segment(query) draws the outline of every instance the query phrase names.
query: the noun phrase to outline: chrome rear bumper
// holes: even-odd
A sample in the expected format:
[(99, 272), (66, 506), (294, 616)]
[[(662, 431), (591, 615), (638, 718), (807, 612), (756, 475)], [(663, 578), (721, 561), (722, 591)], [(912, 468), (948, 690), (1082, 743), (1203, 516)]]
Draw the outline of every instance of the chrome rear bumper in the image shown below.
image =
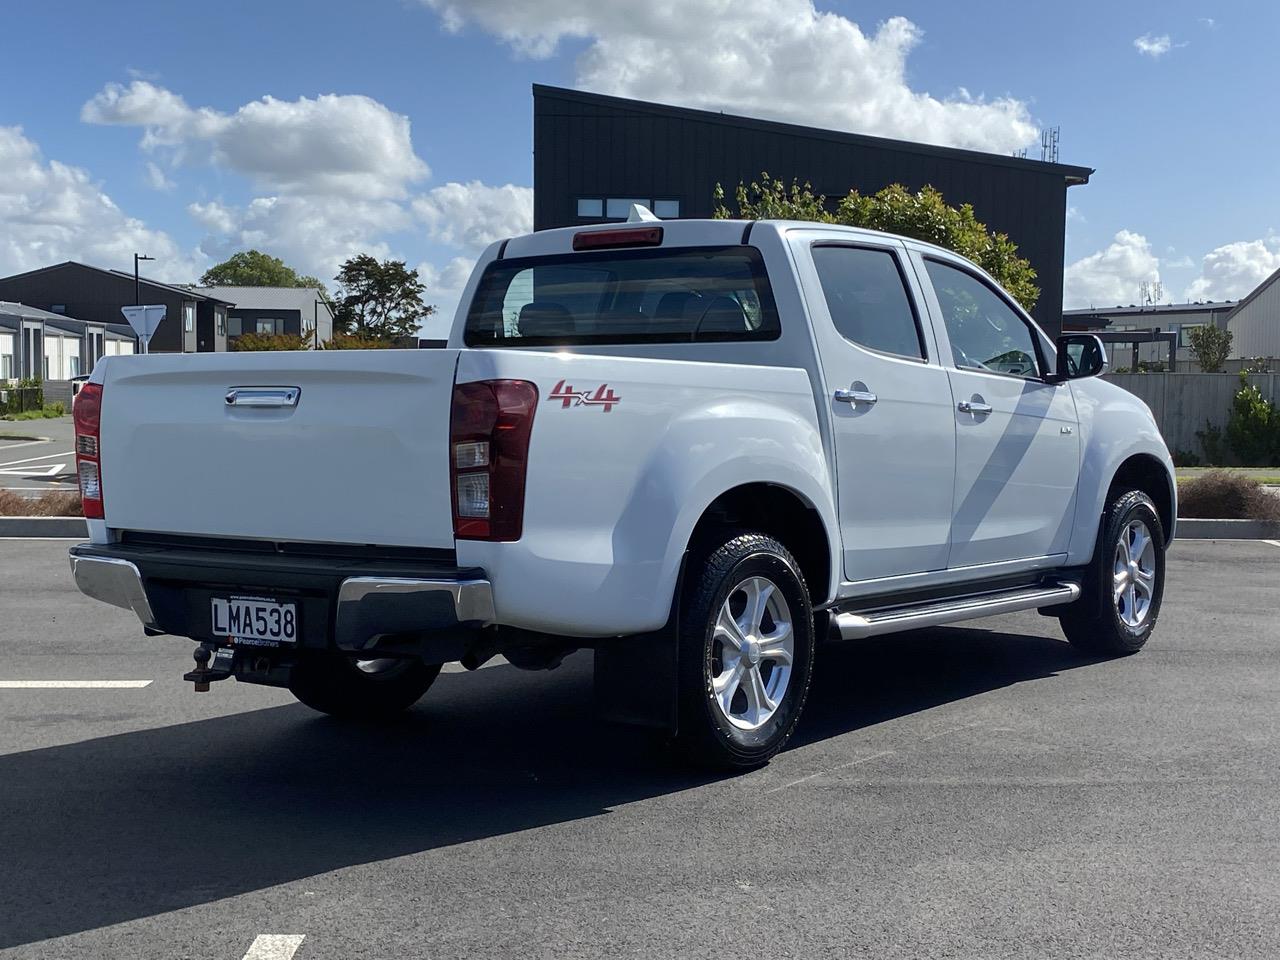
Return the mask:
[[(418, 633), (461, 626), (478, 627), (495, 622), (491, 582), (481, 578), (438, 579), (367, 575), (329, 579), (326, 589), (333, 612), (333, 641), (339, 649), (362, 650), (372, 646), (381, 636)], [(199, 637), (209, 624), (190, 624), (185, 617), (174, 622), (171, 612), (160, 623), (154, 611), (174, 608), (162, 598), (175, 592), (173, 571), (161, 568), (149, 572), (166, 577), (153, 607), (140, 566), (129, 559), (102, 555), (112, 548), (89, 544), (72, 548), (70, 562), (75, 585), (88, 597), (133, 611), (145, 628)], [(183, 571), (175, 587), (206, 591), (220, 589), (207, 571)], [(258, 579), (256, 589), (270, 591), (272, 577)], [(148, 561), (138, 556), (138, 562), (147, 565)], [(318, 614), (316, 623), (328, 618)]]

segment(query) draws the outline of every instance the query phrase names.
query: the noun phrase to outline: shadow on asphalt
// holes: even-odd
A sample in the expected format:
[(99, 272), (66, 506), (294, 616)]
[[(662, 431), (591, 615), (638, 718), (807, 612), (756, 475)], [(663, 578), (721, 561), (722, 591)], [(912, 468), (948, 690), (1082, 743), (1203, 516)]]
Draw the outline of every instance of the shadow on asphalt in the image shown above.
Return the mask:
[[(0, 757), (0, 949), (207, 903), (321, 873), (544, 825), (603, 815), (616, 805), (686, 789), (714, 779), (674, 765), (650, 735), (593, 721), (589, 657), (579, 654), (554, 674), (532, 674), (501, 666), (470, 674), (444, 674), (421, 704), (401, 722), (377, 727), (347, 726), (295, 704)], [(826, 646), (795, 743), (816, 742), (939, 705), (1088, 664), (1060, 640), (974, 629), (945, 628), (871, 641)]]

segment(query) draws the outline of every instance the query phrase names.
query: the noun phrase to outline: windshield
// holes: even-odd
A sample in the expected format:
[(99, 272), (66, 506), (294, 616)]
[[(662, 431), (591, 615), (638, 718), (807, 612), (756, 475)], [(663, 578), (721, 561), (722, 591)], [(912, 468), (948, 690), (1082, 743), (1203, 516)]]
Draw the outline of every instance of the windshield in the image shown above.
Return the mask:
[(469, 346), (765, 340), (776, 339), (781, 330), (760, 254), (753, 247), (733, 247), (626, 250), (495, 261), (486, 268), (466, 321), (465, 341)]

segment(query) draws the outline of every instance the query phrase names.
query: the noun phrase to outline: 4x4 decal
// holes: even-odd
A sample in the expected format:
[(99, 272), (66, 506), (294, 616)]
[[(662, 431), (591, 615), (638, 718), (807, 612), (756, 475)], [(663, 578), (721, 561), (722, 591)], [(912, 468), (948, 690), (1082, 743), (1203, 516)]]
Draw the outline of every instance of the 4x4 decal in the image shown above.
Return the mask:
[(572, 385), (566, 385), (566, 381), (562, 379), (557, 383), (548, 396), (548, 400), (557, 400), (562, 401), (562, 409), (567, 409), (571, 406), (602, 406), (605, 413), (610, 412), (613, 406), (620, 403), (620, 398), (614, 392), (607, 383), (602, 384), (593, 391), (589, 390), (575, 391)]

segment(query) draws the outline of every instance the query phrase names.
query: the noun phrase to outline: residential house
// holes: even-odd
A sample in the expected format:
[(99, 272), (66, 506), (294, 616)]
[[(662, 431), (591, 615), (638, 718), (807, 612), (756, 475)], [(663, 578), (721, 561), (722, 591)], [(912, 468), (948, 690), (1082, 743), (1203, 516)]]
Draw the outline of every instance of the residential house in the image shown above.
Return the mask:
[(233, 343), (242, 333), (275, 334), (291, 334), (308, 338), (314, 347), (326, 342), (333, 336), (333, 315), (320, 289), (307, 287), (218, 286), (190, 288), (203, 295), (215, 296), (235, 303), (228, 311), (228, 338)]

